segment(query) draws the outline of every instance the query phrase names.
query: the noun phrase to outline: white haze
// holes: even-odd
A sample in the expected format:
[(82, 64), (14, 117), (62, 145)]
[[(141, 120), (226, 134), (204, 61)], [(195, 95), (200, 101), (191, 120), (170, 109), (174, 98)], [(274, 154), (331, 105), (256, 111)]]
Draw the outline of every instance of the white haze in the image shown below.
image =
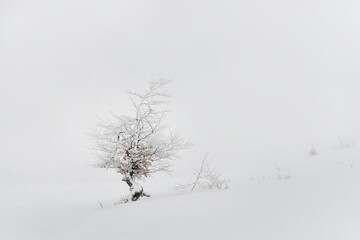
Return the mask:
[(192, 166), (206, 151), (222, 170), (228, 170), (266, 160), (269, 155), (280, 157), (305, 154), (311, 146), (336, 145), (339, 137), (348, 141), (356, 141), (360, 133), (360, 3), (356, 1), (267, 1), (263, 0), (231, 1), (102, 1), (66, 0), (62, 1), (0, 0), (0, 183), (54, 182), (73, 181), (102, 181), (106, 175), (88, 166), (96, 160), (88, 148), (90, 142), (86, 133), (98, 117), (109, 117), (109, 112), (130, 113), (130, 102), (125, 90), (141, 90), (147, 87), (148, 81), (162, 76), (174, 80), (169, 87), (174, 94), (168, 121), (196, 144), (194, 148), (183, 153), (177, 168)]

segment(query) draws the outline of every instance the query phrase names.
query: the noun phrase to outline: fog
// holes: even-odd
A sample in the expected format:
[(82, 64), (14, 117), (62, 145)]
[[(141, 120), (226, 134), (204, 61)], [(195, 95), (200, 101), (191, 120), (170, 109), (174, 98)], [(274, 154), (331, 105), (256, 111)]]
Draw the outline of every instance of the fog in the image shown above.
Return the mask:
[(13, 183), (79, 181), (103, 181), (103, 175), (89, 166), (97, 160), (89, 149), (90, 142), (87, 132), (99, 118), (106, 118), (110, 111), (118, 113), (130, 113), (131, 103), (125, 90), (141, 91), (146, 88), (149, 80), (161, 77), (173, 80), (169, 88), (173, 96), (167, 121), (195, 143), (193, 148), (184, 152), (178, 166), (190, 166), (207, 152), (223, 171), (265, 160), (271, 154), (291, 159), (292, 155), (305, 154), (312, 145), (334, 147), (339, 138), (356, 142), (360, 134), (360, 18), (358, 1), (267, 1), (263, 0), (229, 1), (89, 1), (82, 0), (42, 1), (0, 0), (0, 183)]

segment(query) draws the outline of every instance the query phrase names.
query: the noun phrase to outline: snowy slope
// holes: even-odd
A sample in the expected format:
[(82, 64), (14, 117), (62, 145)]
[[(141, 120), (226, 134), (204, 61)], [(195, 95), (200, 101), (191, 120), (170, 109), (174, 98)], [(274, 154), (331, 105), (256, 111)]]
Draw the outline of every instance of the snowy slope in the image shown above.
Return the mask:
[[(229, 190), (214, 191), (176, 192), (170, 188), (176, 180), (160, 177), (144, 184), (153, 195), (151, 198), (132, 203), (114, 205), (126, 191), (121, 182), (35, 185), (0, 185), (0, 239), (9, 240), (88, 239), (248, 239), (267, 239), (278, 240), (287, 239), (341, 240), (360, 239), (360, 156), (358, 148), (348, 149), (331, 149), (313, 157), (305, 157), (289, 161), (279, 161), (275, 163), (281, 168), (280, 176), (289, 175), (290, 179), (279, 179), (278, 171), (272, 161), (243, 168), (231, 176)], [(98, 201), (103, 205), (102, 209)]]

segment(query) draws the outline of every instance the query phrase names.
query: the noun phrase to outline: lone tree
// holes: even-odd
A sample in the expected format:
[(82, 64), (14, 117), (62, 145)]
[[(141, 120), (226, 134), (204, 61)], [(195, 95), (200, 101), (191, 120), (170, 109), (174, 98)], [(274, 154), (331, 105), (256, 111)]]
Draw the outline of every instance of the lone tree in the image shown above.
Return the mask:
[(98, 127), (93, 133), (95, 144), (94, 150), (98, 157), (99, 161), (95, 166), (101, 168), (113, 168), (123, 175), (122, 180), (127, 183), (130, 189), (130, 194), (123, 202), (128, 202), (129, 200), (136, 201), (141, 197), (150, 195), (144, 192), (143, 187), (135, 181), (141, 179), (148, 177), (153, 173), (161, 171), (169, 172), (173, 160), (177, 158), (177, 152), (189, 146), (189, 143), (177, 133), (173, 133), (163, 122), (166, 109), (162, 107), (169, 102), (171, 95), (163, 87), (170, 82), (166, 80), (160, 79), (149, 83), (149, 87), (144, 93), (128, 92), (132, 97), (131, 98), (135, 112), (133, 116), (121, 115), (113, 115), (112, 121), (98, 123)]

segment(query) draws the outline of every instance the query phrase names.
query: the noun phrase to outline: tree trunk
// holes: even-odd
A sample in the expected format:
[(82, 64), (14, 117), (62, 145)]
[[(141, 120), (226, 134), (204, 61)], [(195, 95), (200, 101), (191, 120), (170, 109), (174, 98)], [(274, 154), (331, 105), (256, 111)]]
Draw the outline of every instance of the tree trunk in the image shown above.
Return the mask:
[(147, 196), (145, 197), (149, 197), (151, 196), (143, 191), (143, 187), (140, 184), (136, 183), (132, 177), (128, 175), (126, 175), (125, 177), (124, 175), (123, 181), (125, 181), (129, 187), (130, 193), (125, 202), (128, 202), (129, 200), (133, 201), (137, 201), (140, 197)]

